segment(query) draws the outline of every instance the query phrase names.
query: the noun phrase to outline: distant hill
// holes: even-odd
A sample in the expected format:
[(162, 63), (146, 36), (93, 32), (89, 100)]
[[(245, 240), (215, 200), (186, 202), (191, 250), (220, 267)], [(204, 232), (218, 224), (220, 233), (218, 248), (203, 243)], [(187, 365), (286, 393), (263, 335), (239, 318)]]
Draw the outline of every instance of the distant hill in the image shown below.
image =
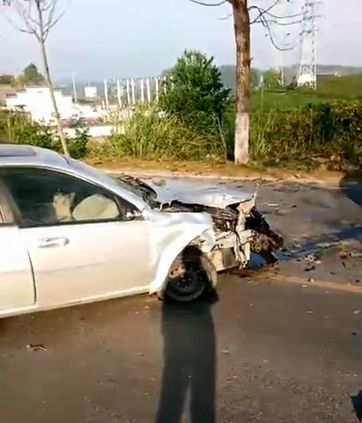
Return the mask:
[(362, 67), (343, 66), (339, 65), (318, 65), (317, 70), (318, 74), (330, 74), (351, 75), (358, 74), (362, 73)]
[(230, 89), (235, 90), (236, 84), (236, 66), (234, 65), (224, 65), (219, 68), (221, 73), (222, 79), (223, 82), (226, 87)]

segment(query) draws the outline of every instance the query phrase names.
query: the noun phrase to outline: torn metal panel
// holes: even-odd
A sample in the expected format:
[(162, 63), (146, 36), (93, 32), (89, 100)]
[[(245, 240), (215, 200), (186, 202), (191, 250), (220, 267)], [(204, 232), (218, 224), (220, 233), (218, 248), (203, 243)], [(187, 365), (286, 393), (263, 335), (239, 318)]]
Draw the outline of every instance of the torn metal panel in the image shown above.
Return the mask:
[(179, 201), (184, 203), (204, 205), (204, 206), (218, 208), (225, 208), (230, 205), (242, 203), (253, 200), (253, 194), (248, 193), (240, 190), (223, 187), (210, 187), (191, 189), (183, 191), (177, 191), (170, 189), (166, 191), (157, 191), (157, 200), (161, 203), (169, 203), (175, 201)]

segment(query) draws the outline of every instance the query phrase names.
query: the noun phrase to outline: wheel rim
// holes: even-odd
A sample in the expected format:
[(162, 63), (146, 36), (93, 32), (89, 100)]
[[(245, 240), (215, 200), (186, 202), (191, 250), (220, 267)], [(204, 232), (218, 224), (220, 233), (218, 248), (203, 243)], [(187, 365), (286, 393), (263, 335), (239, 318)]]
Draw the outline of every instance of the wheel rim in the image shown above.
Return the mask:
[(170, 279), (169, 283), (173, 291), (178, 295), (183, 296), (187, 296), (192, 294), (201, 287), (205, 284), (206, 276), (204, 271), (198, 267), (193, 262), (189, 262), (179, 266), (170, 273)]

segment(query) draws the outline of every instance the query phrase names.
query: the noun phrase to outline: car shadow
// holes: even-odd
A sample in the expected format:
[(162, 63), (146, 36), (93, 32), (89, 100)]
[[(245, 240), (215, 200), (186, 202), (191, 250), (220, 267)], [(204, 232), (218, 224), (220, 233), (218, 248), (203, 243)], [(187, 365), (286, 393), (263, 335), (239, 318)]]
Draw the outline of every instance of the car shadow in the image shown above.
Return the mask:
[(357, 418), (361, 423), (362, 419), (362, 390), (360, 390), (358, 394), (354, 396), (351, 396), (351, 399), (355, 414), (356, 414)]
[(216, 344), (214, 324), (211, 309), (218, 300), (217, 293), (208, 296), (195, 302), (182, 304), (169, 301), (163, 303), (161, 328), (164, 345), (164, 361), (161, 390), (157, 414), (154, 423), (177, 423), (181, 421), (186, 409), (185, 405), (187, 394), (189, 392), (190, 406), (190, 420), (194, 423), (206, 422), (211, 423), (216, 421), (215, 387), (216, 381)]
[(340, 187), (342, 191), (345, 195), (348, 198), (356, 204), (362, 207), (362, 170), (350, 172), (345, 175), (340, 182)]

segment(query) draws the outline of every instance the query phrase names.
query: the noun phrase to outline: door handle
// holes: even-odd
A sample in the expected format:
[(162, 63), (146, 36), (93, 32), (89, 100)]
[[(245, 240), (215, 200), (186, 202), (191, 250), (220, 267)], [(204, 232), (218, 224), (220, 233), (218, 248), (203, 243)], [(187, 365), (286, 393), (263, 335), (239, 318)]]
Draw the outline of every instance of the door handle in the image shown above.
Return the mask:
[(37, 247), (40, 248), (50, 248), (66, 246), (69, 242), (69, 239), (64, 237), (55, 237), (53, 238), (43, 238), (38, 240), (37, 243)]

